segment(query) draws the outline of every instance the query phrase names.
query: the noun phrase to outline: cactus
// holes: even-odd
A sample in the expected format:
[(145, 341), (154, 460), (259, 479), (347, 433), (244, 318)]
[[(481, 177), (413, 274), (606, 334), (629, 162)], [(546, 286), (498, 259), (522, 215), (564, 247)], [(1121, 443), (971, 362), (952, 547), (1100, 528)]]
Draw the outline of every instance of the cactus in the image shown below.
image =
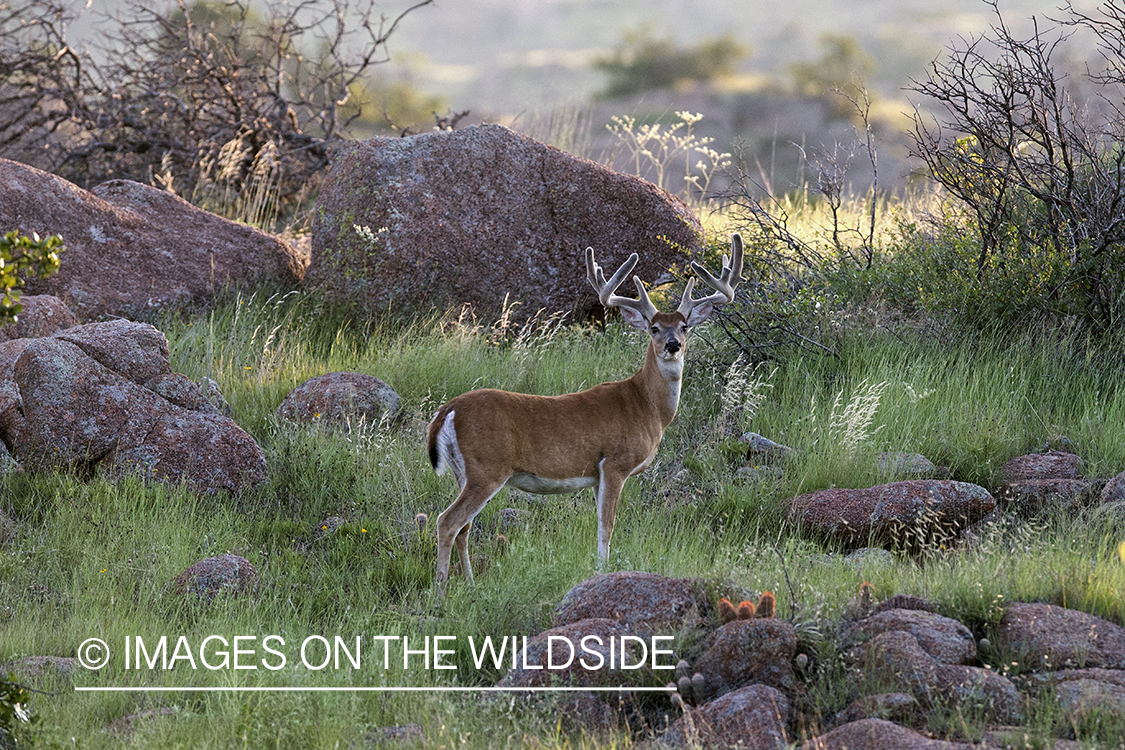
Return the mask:
[(756, 607), (752, 602), (743, 600), (739, 605), (737, 612), (737, 618), (740, 620), (746, 620), (753, 619), (756, 614)]
[(719, 600), (718, 607), (720, 624), (726, 624), (738, 618), (737, 612), (730, 600), (725, 597)]
[(706, 680), (702, 674), (697, 671), (691, 678), (693, 693), (701, 702), (705, 693), (706, 684)]
[(871, 583), (864, 581), (859, 588), (859, 601), (861, 609), (866, 613), (871, 611), (874, 605), (874, 590)]
[(769, 591), (764, 591), (760, 596), (757, 608), (757, 617), (766, 618), (771, 618), (775, 616), (776, 608), (776, 602), (774, 594)]

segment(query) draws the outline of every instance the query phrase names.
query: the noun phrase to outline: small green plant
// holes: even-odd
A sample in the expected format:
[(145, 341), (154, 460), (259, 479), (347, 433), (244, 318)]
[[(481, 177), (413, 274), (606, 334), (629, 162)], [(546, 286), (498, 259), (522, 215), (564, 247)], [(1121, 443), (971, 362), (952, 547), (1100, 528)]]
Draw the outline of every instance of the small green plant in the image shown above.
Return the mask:
[(29, 745), (20, 741), (26, 730), (37, 720), (32, 717), (27, 709), (27, 704), (30, 699), (30, 693), (26, 688), (14, 681), (14, 677), (10, 675), (5, 679), (0, 677), (0, 750), (11, 750)]
[(16, 322), (23, 307), (19, 302), (19, 289), (23, 288), (27, 276), (46, 278), (55, 273), (61, 265), (57, 254), (65, 249), (61, 236), (55, 234), (41, 240), (35, 232), (31, 236), (21, 235), (15, 229), (0, 237), (0, 292), (3, 296), (0, 300), (0, 325)]

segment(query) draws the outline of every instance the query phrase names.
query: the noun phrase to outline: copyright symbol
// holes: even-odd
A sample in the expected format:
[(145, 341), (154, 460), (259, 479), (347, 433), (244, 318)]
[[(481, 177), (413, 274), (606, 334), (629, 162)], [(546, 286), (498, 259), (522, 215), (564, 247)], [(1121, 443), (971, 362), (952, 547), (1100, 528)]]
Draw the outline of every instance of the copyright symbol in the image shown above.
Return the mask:
[(108, 645), (103, 640), (96, 638), (89, 638), (82, 643), (78, 648), (77, 657), (80, 664), (87, 669), (92, 670), (98, 670), (108, 663), (110, 656)]

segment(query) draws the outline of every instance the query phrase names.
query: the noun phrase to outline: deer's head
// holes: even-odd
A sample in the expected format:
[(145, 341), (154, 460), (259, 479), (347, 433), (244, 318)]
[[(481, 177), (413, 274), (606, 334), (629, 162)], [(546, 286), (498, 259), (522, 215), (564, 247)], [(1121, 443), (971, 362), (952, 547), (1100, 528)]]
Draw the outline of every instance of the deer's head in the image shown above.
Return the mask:
[(648, 295), (643, 283), (637, 276), (632, 276), (639, 296), (635, 299), (615, 295), (615, 291), (637, 264), (639, 257), (633, 252), (607, 282), (601, 267), (594, 260), (592, 247), (586, 249), (587, 277), (604, 307), (617, 307), (628, 324), (637, 329), (648, 333), (657, 357), (666, 361), (680, 361), (685, 353), (687, 336), (690, 329), (708, 319), (717, 305), (730, 303), (734, 298), (734, 288), (742, 281), (743, 247), (740, 235), (734, 234), (732, 238), (732, 252), (730, 257), (723, 256), (723, 269), (718, 279), (702, 265), (693, 261), (691, 265), (696, 274), (717, 292), (699, 299), (691, 299), (696, 277), (688, 280), (680, 305), (675, 312), (665, 313), (658, 311)]

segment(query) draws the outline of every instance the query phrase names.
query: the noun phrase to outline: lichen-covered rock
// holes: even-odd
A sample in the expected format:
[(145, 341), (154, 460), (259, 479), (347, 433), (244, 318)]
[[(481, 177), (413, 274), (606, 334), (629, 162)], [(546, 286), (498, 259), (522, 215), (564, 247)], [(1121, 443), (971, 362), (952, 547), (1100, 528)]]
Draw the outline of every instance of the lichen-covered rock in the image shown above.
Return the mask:
[(138, 724), (167, 716), (173, 716), (178, 712), (175, 708), (167, 706), (145, 709), (125, 715), (107, 724), (105, 729), (116, 734), (130, 734), (136, 729)]
[(1066, 667), (1079, 667), (1125, 669), (1125, 629), (1104, 619), (1082, 612), (1044, 603), (1015, 603), (1009, 606), (998, 627), (996, 639), (997, 647), (1022, 657), (1023, 663), (1033, 669), (1048, 669), (1055, 670)]
[(1035, 453), (1016, 457), (1005, 463), (1001, 470), (1003, 481), (1007, 483), (1028, 480), (1051, 479), (1080, 479), (1083, 462), (1079, 455), (1055, 450), (1051, 450), (1045, 453)]
[(747, 444), (747, 461), (751, 463), (788, 460), (797, 453), (793, 448), (776, 442), (754, 432), (746, 432), (740, 436), (739, 440)]
[(910, 594), (895, 594), (879, 602), (874, 606), (870, 614), (874, 615), (885, 611), (894, 609), (911, 610), (930, 612), (934, 612), (936, 608), (934, 604), (925, 598)]
[(171, 591), (178, 595), (190, 594), (210, 603), (220, 594), (238, 596), (254, 593), (260, 577), (253, 565), (243, 557), (231, 554), (221, 554), (197, 562), (177, 576), (171, 584)]
[(1014, 721), (1020, 719), (1021, 707), (1019, 695), (1015, 687), (1009, 680), (993, 671), (970, 666), (943, 664), (920, 646), (917, 637), (906, 631), (891, 630), (880, 633), (856, 649), (851, 657), (864, 676), (896, 691), (909, 693), (924, 706), (986, 713), (999, 721)]
[(1088, 668), (1030, 675), (1028, 682), (1035, 687), (1050, 687), (1061, 708), (1071, 720), (1081, 720), (1092, 714), (1112, 715), (1125, 718), (1125, 670), (1096, 668)]
[(646, 572), (629, 571), (599, 575), (577, 584), (564, 597), (556, 609), (554, 623), (555, 628), (589, 618), (609, 619), (619, 623), (629, 631), (643, 636), (666, 635), (699, 627), (701, 623), (700, 611), (689, 579), (670, 578)]
[(960, 622), (931, 612), (912, 609), (891, 609), (878, 612), (854, 624), (843, 635), (842, 642), (845, 648), (864, 643), (882, 632), (900, 631), (909, 633), (916, 638), (922, 649), (933, 658), (944, 664), (970, 664), (977, 659), (977, 646), (972, 632)]
[(283, 243), (261, 231), (215, 216), (168, 192), (133, 182), (115, 179), (87, 191), (53, 175), (16, 162), (0, 159), (0, 227), (47, 235), (61, 234), (66, 246), (60, 270), (47, 280), (35, 279), (28, 284), (28, 292), (53, 294), (61, 299), (79, 319), (89, 321), (109, 316), (148, 317), (159, 308), (206, 302), (223, 286), (243, 287), (260, 281), (294, 287), (302, 278), (308, 261)]
[(689, 711), (687, 715), (675, 721), (666, 733), (660, 737), (660, 744), (673, 747), (685, 747), (713, 749), (740, 748), (747, 750), (783, 750), (788, 747), (787, 732), (789, 717), (789, 701), (782, 692), (764, 685), (752, 685), (726, 694), (719, 698)]
[(881, 452), (875, 456), (875, 468), (881, 474), (917, 479), (935, 478), (939, 473), (939, 469), (934, 463), (921, 454), (897, 451), (895, 452)]
[(13, 674), (20, 678), (36, 681), (48, 676), (55, 676), (68, 679), (78, 671), (79, 661), (76, 657), (42, 656), (29, 656), (19, 658), (0, 665), (0, 675)]
[(709, 700), (751, 683), (765, 684), (786, 691), (792, 690), (796, 684), (791, 662), (795, 655), (797, 643), (796, 632), (789, 622), (775, 618), (735, 620), (720, 627), (709, 637), (705, 651), (692, 667), (692, 671), (703, 675), (704, 683), (701, 687), (702, 699)]
[(971, 743), (961, 743), (929, 738), (915, 731), (886, 720), (875, 718), (871, 718), (845, 724), (798, 746), (797, 750), (975, 750), (979, 747)]
[(119, 320), (70, 328), (45, 338), (16, 340), (0, 343), (0, 437), (27, 472), (61, 469), (100, 470), (116, 475), (137, 473), (170, 484), (185, 482), (200, 492), (239, 491), (266, 479), (265, 455), (251, 436), (210, 404), (191, 380), (170, 372), (167, 343), (162, 334), (150, 325)]
[(307, 423), (319, 422), (333, 424), (350, 423), (361, 419), (370, 424), (378, 424), (382, 418), (396, 415), (400, 406), (400, 397), (389, 385), (374, 376), (352, 372), (334, 372), (312, 378), (299, 385), (288, 394), (279, 406), (276, 414), (278, 421), (291, 421)]
[(810, 531), (836, 540), (846, 545), (864, 545), (873, 540), (888, 544), (904, 544), (921, 536), (953, 534), (987, 515), (995, 506), (995, 500), (987, 490), (977, 485), (949, 480), (913, 480), (879, 485), (865, 489), (826, 489), (791, 498), (786, 502), (788, 518)]
[(366, 735), (366, 745), (370, 747), (380, 747), (409, 746), (424, 743), (425, 739), (425, 734), (422, 726), (416, 723), (406, 724), (373, 729)]
[(891, 692), (864, 696), (855, 700), (836, 715), (834, 723), (839, 725), (870, 718), (877, 718), (892, 721), (902, 721), (910, 717), (918, 709), (918, 703), (911, 694), (900, 692)]
[(1100, 495), (1100, 502), (1104, 504), (1107, 503), (1119, 503), (1125, 500), (1125, 472), (1121, 472), (1108, 481), (1103, 488)]
[(0, 341), (23, 338), (40, 338), (77, 325), (78, 321), (73, 314), (58, 298), (51, 295), (24, 295), (19, 298), (19, 302), (23, 307), (16, 322), (0, 327)]
[(1023, 518), (1030, 519), (1043, 514), (1055, 512), (1072, 515), (1093, 503), (1097, 498), (1090, 482), (1080, 479), (1046, 478), (1048, 479), (1028, 479), (1011, 482), (1003, 486), (997, 493), (997, 498), (1005, 510)]
[(614, 269), (634, 250), (641, 256), (634, 273), (650, 283), (686, 258), (679, 249), (696, 250), (701, 238), (701, 225), (681, 200), (643, 180), (618, 173), (496, 125), (481, 125), (450, 132), (432, 132), (404, 138), (383, 137), (345, 145), (339, 150), (320, 191), (314, 217), (310, 282), (324, 289), (328, 300), (353, 305), (366, 312), (404, 314), (471, 303), (478, 316), (498, 316), (507, 300), (516, 319), (527, 319), (542, 308), (585, 315), (602, 311), (587, 283), (583, 249), (592, 246), (601, 265)]

